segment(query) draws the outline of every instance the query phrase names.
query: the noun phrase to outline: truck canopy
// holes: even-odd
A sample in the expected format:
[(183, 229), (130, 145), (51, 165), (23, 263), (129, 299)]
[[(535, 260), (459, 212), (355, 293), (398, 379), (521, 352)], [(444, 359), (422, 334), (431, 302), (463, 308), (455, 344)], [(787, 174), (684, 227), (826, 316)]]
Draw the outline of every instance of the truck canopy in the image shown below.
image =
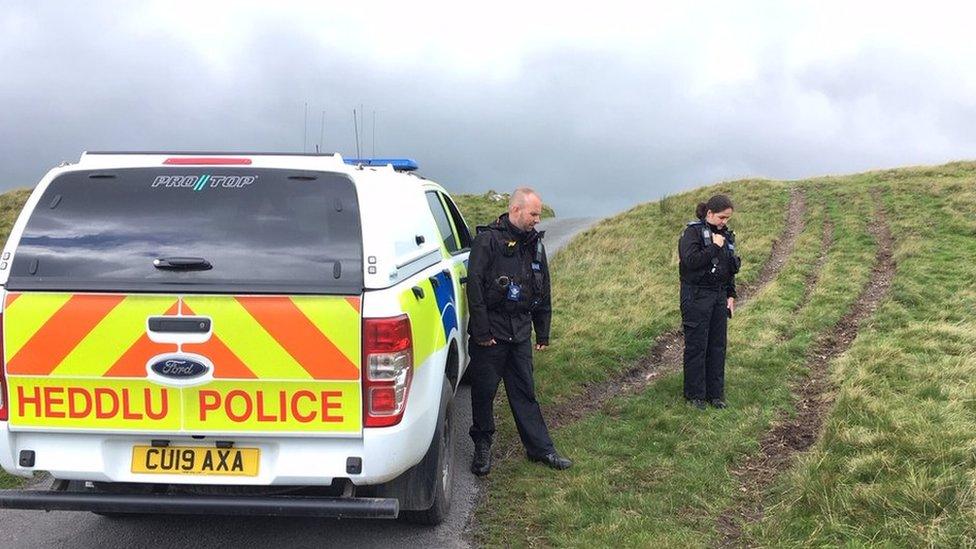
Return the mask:
[(209, 166), (190, 168), (137, 168), (66, 172), (52, 181), (30, 216), (15, 253), (6, 289), (17, 291), (39, 290), (208, 293), (258, 293), (359, 295), (363, 287), (361, 229), (356, 188), (345, 174), (273, 169)]

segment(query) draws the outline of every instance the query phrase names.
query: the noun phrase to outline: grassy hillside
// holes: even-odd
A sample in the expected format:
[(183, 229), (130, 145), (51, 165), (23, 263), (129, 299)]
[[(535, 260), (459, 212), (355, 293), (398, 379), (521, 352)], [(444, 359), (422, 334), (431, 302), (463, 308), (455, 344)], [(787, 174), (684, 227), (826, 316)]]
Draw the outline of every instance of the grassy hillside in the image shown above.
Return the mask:
[[(493, 190), (481, 195), (469, 194), (452, 195), (462, 214), (474, 234), (474, 228), (480, 225), (485, 225), (493, 221), (501, 214), (506, 212), (509, 197), (508, 193), (497, 193)], [(544, 205), (542, 218), (555, 217), (553, 209), (548, 205)]]
[(31, 189), (16, 189), (0, 194), (0, 242), (5, 242), (11, 228), (27, 199), (32, 191)]
[[(959, 163), (933, 168), (914, 168), (794, 182), (740, 181), (669, 198), (669, 204), (645, 204), (590, 230), (555, 259), (553, 348), (539, 358), (535, 374), (542, 402), (561, 406), (580, 398), (586, 385), (609, 378), (645, 355), (656, 337), (678, 325), (675, 238), (695, 199), (719, 189), (729, 190), (737, 204), (736, 228), (749, 279), (778, 232), (787, 190), (796, 187), (806, 195), (805, 225), (782, 271), (731, 321), (727, 378), (728, 410), (695, 411), (682, 402), (680, 372), (650, 380), (640, 394), (613, 398), (597, 412), (554, 431), (557, 445), (578, 462), (570, 471), (554, 472), (513, 455), (493, 471), (479, 516), (479, 540), (489, 545), (658, 546), (710, 546), (727, 542), (728, 530), (740, 531), (735, 543), (769, 546), (918, 545), (963, 546), (976, 544), (976, 337), (976, 295), (972, 281), (976, 279), (976, 164)], [(761, 511), (730, 526), (721, 520), (744, 499), (740, 475), (774, 427), (796, 417), (797, 389), (839, 325), (857, 307), (876, 264), (876, 225), (887, 222), (894, 237), (895, 270), (890, 294), (860, 328), (850, 350), (828, 364), (832, 386), (816, 398), (829, 403), (823, 435), (808, 452), (787, 459), (758, 496)], [(499, 446), (510, 446), (515, 438), (507, 410), (498, 407), (506, 422)], [(825, 222), (832, 238), (823, 238)]]

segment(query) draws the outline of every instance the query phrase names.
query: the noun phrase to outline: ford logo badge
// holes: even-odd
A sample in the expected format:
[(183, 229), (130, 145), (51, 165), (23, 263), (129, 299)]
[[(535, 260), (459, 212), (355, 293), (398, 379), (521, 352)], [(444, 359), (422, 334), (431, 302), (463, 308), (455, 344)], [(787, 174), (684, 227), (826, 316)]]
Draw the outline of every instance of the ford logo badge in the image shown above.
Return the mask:
[(189, 358), (169, 356), (161, 359), (151, 364), (150, 369), (155, 373), (164, 378), (179, 380), (189, 380), (201, 377), (209, 371), (209, 367), (201, 362)]

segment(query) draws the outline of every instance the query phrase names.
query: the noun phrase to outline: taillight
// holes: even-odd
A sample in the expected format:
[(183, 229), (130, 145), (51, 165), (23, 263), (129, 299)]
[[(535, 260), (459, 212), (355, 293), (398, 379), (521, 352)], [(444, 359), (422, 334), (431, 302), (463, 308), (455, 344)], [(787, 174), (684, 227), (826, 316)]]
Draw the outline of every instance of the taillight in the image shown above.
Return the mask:
[(8, 421), (8, 408), (6, 390), (5, 367), (3, 344), (3, 316), (0, 312), (0, 421)]
[(363, 327), (364, 335), (363, 347), (364, 351), (363, 372), (364, 422), (366, 427), (383, 427), (395, 425), (401, 421), (406, 405), (413, 372), (413, 362), (411, 328), (409, 319), (405, 314), (397, 317), (364, 319)]

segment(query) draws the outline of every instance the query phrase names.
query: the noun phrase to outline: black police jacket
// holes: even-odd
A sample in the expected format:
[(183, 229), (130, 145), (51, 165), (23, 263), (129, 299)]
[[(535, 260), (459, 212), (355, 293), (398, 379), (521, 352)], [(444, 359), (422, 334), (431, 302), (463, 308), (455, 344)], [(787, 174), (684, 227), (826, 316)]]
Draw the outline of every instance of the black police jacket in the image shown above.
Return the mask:
[[(541, 244), (543, 234), (534, 230), (522, 231), (510, 223), (507, 213), (488, 226), (479, 227), (471, 247), (468, 269), (467, 295), (470, 314), (468, 332), (475, 342), (484, 342), (494, 339), (501, 342), (522, 342), (530, 339), (533, 326), (535, 330), (537, 344), (548, 344), (551, 318), (550, 279), (545, 251)], [(511, 284), (518, 285), (518, 300), (510, 299)]]
[[(689, 223), (679, 239), (678, 249), (680, 262), (679, 267), (680, 278), (682, 283), (691, 285), (724, 289), (729, 297), (736, 297), (735, 275), (738, 271), (739, 261), (734, 252), (734, 234), (727, 226), (719, 230), (715, 226), (701, 221)], [(706, 244), (703, 228), (726, 237), (726, 244), (720, 247), (712, 243)]]

